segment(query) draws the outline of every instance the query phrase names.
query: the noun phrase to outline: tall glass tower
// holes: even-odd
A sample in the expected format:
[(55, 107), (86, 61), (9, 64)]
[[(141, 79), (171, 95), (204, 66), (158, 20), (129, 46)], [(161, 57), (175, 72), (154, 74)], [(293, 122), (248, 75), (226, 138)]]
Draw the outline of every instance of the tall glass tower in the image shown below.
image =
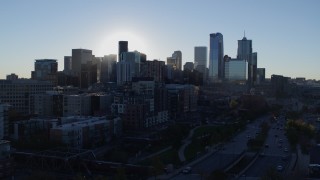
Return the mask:
[(210, 34), (210, 41), (209, 60), (209, 78), (212, 82), (213, 81), (224, 78), (224, 63), (223, 58), (224, 54), (223, 41), (223, 35), (220, 33), (214, 33)]

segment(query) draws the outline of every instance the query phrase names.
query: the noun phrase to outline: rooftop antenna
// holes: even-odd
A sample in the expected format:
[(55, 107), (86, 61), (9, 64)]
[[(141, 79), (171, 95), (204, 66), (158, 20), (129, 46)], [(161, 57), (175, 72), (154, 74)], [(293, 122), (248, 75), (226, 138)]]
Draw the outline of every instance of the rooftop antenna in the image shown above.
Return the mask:
[(245, 36), (245, 29), (244, 31), (244, 38)]

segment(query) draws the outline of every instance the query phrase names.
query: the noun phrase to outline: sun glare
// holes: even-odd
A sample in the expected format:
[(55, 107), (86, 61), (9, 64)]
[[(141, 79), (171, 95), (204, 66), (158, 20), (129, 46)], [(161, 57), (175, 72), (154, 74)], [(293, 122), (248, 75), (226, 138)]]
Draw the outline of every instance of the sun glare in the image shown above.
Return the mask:
[(140, 52), (145, 53), (147, 52), (147, 47), (145, 42), (140, 36), (135, 33), (127, 31), (117, 31), (107, 35), (103, 40), (102, 38), (101, 44), (96, 53), (99, 56), (101, 56), (109, 54), (117, 54), (118, 52), (118, 42), (121, 41), (128, 41), (128, 49), (129, 51), (133, 51), (136, 50)]

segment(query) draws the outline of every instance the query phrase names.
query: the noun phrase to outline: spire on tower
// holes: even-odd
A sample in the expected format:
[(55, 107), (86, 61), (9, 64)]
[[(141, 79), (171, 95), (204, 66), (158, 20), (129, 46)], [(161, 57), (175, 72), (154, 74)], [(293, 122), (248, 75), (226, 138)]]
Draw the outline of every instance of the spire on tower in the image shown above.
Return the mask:
[(244, 39), (245, 37), (245, 29), (244, 31)]

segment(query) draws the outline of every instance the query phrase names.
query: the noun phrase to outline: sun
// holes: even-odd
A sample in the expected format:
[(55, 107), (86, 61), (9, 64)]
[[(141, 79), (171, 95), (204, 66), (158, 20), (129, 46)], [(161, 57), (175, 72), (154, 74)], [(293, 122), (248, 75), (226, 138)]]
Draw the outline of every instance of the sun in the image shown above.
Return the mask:
[(136, 50), (140, 52), (145, 53), (148, 51), (146, 43), (146, 41), (140, 36), (138, 34), (131, 31), (127, 31), (119, 30), (120, 31), (115, 31), (111, 33), (109, 33), (106, 37), (101, 40), (101, 43), (97, 51), (97, 55), (101, 56), (109, 54), (118, 54), (118, 42), (121, 41), (128, 41), (128, 51), (132, 51)]

